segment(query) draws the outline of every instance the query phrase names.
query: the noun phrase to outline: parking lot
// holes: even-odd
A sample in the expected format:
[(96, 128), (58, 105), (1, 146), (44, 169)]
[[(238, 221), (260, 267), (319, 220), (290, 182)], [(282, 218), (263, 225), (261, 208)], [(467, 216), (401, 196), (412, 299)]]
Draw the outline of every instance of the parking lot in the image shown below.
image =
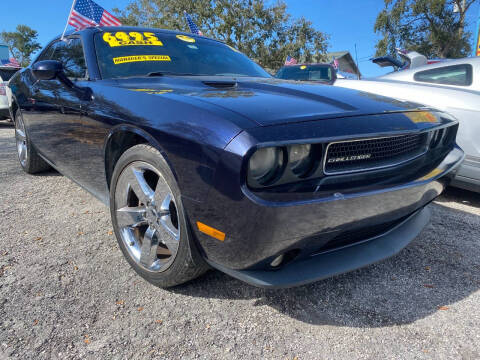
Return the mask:
[(54, 171), (34, 177), (24, 174), (17, 163), (13, 127), (4, 121), (0, 124), (0, 357), (48, 359), (83, 358), (141, 359), (145, 358), (186, 359), (206, 358), (211, 359), (345, 359), (372, 358), (479, 359), (480, 352), (480, 195), (451, 188), (431, 206), (432, 220), (417, 239), (396, 257), (357, 271), (306, 286), (283, 290), (265, 290), (252, 287), (214, 270), (191, 283), (169, 290), (155, 288), (137, 276), (124, 260), (113, 235), (108, 209), (77, 185)]

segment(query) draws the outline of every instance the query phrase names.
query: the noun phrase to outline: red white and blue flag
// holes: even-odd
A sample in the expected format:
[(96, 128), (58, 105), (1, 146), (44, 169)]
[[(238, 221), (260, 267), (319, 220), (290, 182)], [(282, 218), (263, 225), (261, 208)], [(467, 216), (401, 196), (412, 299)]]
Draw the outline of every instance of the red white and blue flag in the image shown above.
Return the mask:
[(203, 37), (203, 34), (199, 29), (198, 27), (194, 22), (190, 15), (185, 11), (184, 12), (185, 16), (191, 33), (198, 35), (202, 35)]
[(0, 66), (8, 67), (19, 68), (21, 67), (20, 63), (14, 58), (9, 58), (11, 59), (0, 59)]
[(291, 65), (295, 65), (297, 64), (297, 60), (295, 58), (288, 56), (287, 55), (285, 62), (284, 66), (285, 65), (287, 66)]
[(75, 0), (67, 22), (77, 30), (92, 26), (118, 26), (122, 25), (118, 19), (92, 0)]
[(337, 58), (333, 57), (333, 63), (332, 61), (333, 67), (337, 70), (339, 70), (339, 62)]

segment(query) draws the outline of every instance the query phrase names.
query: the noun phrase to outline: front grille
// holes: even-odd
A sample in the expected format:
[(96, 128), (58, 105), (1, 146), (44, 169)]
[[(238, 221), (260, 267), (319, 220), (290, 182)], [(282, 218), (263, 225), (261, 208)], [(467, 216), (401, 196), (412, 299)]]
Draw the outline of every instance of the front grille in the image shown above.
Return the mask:
[(324, 167), (324, 172), (328, 175), (354, 172), (382, 168), (399, 164), (413, 159), (424, 153), (427, 148), (427, 132), (420, 134), (410, 134), (390, 137), (345, 141), (332, 143), (328, 145)]

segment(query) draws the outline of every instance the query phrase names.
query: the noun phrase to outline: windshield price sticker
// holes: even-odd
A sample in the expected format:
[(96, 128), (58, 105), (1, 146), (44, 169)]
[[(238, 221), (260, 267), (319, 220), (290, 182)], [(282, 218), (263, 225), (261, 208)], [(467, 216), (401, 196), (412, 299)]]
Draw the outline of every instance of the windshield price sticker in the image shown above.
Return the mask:
[(129, 32), (128, 34), (125, 32), (116, 32), (114, 35), (108, 31), (103, 34), (103, 40), (108, 43), (110, 47), (127, 46), (163, 46), (163, 43), (156, 37), (154, 33), (148, 32), (142, 32), (144, 33), (136, 32)]
[(179, 35), (181, 34), (175, 36), (180, 40), (191, 43), (194, 43), (195, 41), (195, 39), (191, 37), (184, 35)]
[(134, 55), (132, 56), (126, 56), (113, 58), (113, 61), (115, 65), (134, 62), (138, 62), (157, 61), (171, 61), (171, 58), (167, 55)]

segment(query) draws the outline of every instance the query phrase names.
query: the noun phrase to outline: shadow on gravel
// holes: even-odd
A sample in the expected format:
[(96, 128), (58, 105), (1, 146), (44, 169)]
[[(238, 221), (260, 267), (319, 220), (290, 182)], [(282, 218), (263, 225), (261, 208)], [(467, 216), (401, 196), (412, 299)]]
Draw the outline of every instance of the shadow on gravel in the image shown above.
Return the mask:
[(465, 190), (453, 187), (448, 187), (441, 197), (436, 200), (437, 203), (442, 204), (448, 202), (458, 202), (462, 204), (474, 207), (480, 209), (480, 193)]
[[(449, 311), (448, 306), (462, 300), (480, 289), (480, 215), (480, 194), (450, 188), (436, 203), (432, 205), (432, 220), (416, 240), (396, 256), (372, 266), (312, 284), (291, 289), (269, 290), (255, 288), (217, 271), (212, 271), (188, 284), (172, 289), (173, 292), (196, 297), (229, 299), (236, 300), (256, 300), (253, 306), (269, 306), (284, 314), (303, 322), (318, 325), (329, 325), (355, 327), (378, 327), (407, 324), (426, 317), (438, 311)], [(446, 207), (440, 204), (450, 201), (461, 203), (468, 202), (469, 206), (475, 207), (476, 214)]]

